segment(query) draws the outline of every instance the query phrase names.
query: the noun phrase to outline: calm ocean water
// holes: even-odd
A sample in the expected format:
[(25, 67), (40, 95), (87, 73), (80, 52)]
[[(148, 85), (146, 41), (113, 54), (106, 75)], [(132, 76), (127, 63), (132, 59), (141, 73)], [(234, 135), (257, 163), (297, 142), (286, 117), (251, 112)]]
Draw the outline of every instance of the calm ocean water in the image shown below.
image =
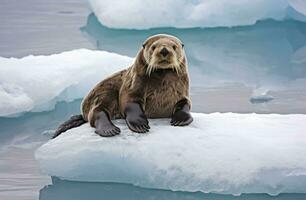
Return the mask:
[[(97, 49), (109, 51), (133, 57), (144, 39), (150, 35), (157, 33), (168, 33), (176, 35), (184, 41), (190, 66), (191, 92), (194, 112), (202, 112), (277, 113), (285, 114), (296, 113), (306, 113), (306, 70), (305, 66), (306, 54), (306, 23), (291, 21), (278, 22), (270, 20), (263, 21), (251, 26), (231, 28), (217, 28), (203, 29), (199, 28), (183, 29), (168, 28), (144, 30), (129, 30), (111, 29), (99, 24), (95, 16), (91, 14), (85, 2), (74, 0), (48, 0), (44, 1), (34, 0), (21, 1), (13, 0), (2, 0), (0, 8), (0, 57), (21, 57), (31, 54), (38, 55), (42, 54), (46, 55), (79, 48)], [(0, 199), (44, 199), (133, 199), (306, 199), (306, 194), (282, 194), (276, 197), (271, 197), (264, 194), (252, 194), (239, 196), (180, 192), (146, 189), (124, 184), (98, 183), (84, 183), (61, 181), (41, 174), (33, 155), (36, 149), (50, 138), (50, 132), (55, 129), (57, 125), (72, 114), (79, 113), (80, 100), (68, 103), (64, 102), (58, 103), (55, 109), (51, 111), (38, 113), (28, 113), (22, 116), (14, 118), (0, 118)]]

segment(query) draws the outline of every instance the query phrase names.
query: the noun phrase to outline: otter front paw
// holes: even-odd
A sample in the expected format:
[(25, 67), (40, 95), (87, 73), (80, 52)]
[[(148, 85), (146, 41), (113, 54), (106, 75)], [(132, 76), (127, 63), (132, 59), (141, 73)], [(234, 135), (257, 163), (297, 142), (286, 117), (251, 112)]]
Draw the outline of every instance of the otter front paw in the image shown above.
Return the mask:
[(102, 126), (98, 126), (95, 131), (95, 133), (103, 137), (110, 137), (120, 134), (120, 128), (119, 128), (114, 125), (110, 123), (111, 124), (105, 124)]
[(132, 132), (143, 133), (148, 132), (150, 128), (148, 124), (150, 124), (149, 123), (146, 116), (143, 111), (143, 110), (140, 105), (140, 104), (133, 102), (132, 103), (128, 103), (124, 112), (126, 116), (125, 119), (128, 126), (130, 130), (134, 131)]
[(190, 124), (193, 120), (193, 119), (190, 113), (182, 110), (178, 110), (180, 111), (175, 112), (172, 117), (170, 123), (173, 126), (185, 126)]
[(107, 112), (103, 111), (100, 112), (95, 114), (95, 118), (94, 127), (96, 128), (95, 133), (103, 137), (109, 137), (117, 135), (120, 133), (120, 128), (116, 127), (112, 122)]
[(130, 130), (132, 130), (134, 132), (140, 133), (144, 133), (148, 132), (150, 128), (148, 124), (150, 124), (149, 123), (145, 115), (143, 114), (136, 116), (135, 115), (129, 116), (126, 117), (126, 122)]

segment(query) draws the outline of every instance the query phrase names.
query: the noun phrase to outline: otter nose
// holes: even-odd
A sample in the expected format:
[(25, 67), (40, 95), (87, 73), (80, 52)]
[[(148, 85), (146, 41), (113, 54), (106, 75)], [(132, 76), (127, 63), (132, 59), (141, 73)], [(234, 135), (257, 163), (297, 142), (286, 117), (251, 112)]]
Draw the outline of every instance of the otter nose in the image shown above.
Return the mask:
[(169, 52), (165, 47), (160, 51), (160, 55), (161, 53), (165, 58), (169, 53)]

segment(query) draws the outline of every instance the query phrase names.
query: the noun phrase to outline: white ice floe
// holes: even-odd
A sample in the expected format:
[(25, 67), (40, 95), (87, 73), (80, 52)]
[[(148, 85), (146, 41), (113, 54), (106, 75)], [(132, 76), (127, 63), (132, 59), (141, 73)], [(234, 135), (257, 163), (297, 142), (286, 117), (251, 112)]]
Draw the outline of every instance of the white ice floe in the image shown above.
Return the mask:
[(149, 0), (130, 0), (132, 1), (120, 0), (115, 1), (107, 0), (89, 0), (90, 7), (102, 24), (112, 28), (145, 29), (156, 27), (176, 27), (180, 28), (195, 27), (226, 27), (247, 25), (251, 25), (260, 20), (268, 19), (283, 20), (288, 17), (288, 9), (292, 7), (300, 13), (305, 15), (306, 5), (303, 0), (275, 0), (216, 0), (157, 0), (153, 1)]
[(140, 134), (129, 132), (123, 120), (114, 121), (121, 129), (121, 135), (110, 138), (103, 138), (95, 134), (93, 129), (87, 124), (64, 133), (55, 139), (51, 140), (39, 148), (36, 153), (36, 157), (43, 171), (49, 175), (58, 177), (67, 180), (129, 183), (144, 187), (188, 191), (199, 191), (237, 194), (244, 193), (262, 193), (277, 194), (281, 192), (306, 192), (306, 115), (248, 114), (221, 113), (207, 114), (193, 113), (194, 121), (189, 127), (173, 127), (169, 125), (169, 119), (158, 119), (150, 120), (151, 129), (149, 134)]
[(14, 115), (28, 111), (32, 111), (51, 110), (57, 101), (69, 101), (83, 97), (90, 89), (94, 84), (115, 72), (125, 68), (132, 63), (132, 58), (116, 54), (103, 51), (97, 51), (82, 49), (45, 56), (29, 56), (22, 58), (6, 58), (0, 57), (0, 116)]

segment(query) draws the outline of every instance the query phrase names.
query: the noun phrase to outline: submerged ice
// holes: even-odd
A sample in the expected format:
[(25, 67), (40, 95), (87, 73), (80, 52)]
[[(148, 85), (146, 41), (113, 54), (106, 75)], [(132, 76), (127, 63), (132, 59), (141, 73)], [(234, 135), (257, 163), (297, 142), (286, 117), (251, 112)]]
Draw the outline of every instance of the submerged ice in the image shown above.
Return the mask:
[(127, 67), (132, 62), (132, 58), (116, 54), (103, 51), (96, 51), (81, 49), (47, 56), (29, 56), (22, 58), (6, 58), (0, 57), (0, 116), (16, 115), (28, 111), (36, 111), (49, 110), (59, 101), (69, 101), (83, 97), (90, 89), (94, 84), (115, 72)]
[[(306, 5), (302, 0), (251, 0), (253, 1), (239, 0), (232, 1), (224, 0), (196, 0), (192, 1), (186, 0), (160, 0), (156, 1), (144, 0), (131, 0), (133, 1), (117, 0), (116, 2), (108, 0), (89, 0), (90, 7), (101, 23), (109, 27), (115, 28), (142, 29), (146, 29), (154, 27), (176, 27), (180, 28), (201, 27), (216, 27), (239, 26), (255, 24), (259, 20), (269, 19), (282, 20), (289, 18), (295, 18), (295, 12), (299, 12), (301, 15), (305, 15)], [(293, 9), (292, 13), (287, 10)]]
[(281, 192), (306, 192), (306, 115), (271, 115), (222, 113), (207, 114), (193, 113), (194, 121), (189, 127), (171, 127), (168, 119), (158, 119), (150, 120), (151, 130), (149, 134), (140, 134), (129, 132), (123, 120), (114, 121), (122, 130), (120, 135), (112, 138), (103, 138), (95, 134), (93, 129), (87, 124), (69, 131), (41, 146), (36, 153), (36, 157), (43, 171), (49, 175), (59, 177), (66, 180), (129, 183), (144, 187), (176, 190), (183, 191), (197, 191), (238, 194), (243, 193), (262, 193), (277, 194)]

